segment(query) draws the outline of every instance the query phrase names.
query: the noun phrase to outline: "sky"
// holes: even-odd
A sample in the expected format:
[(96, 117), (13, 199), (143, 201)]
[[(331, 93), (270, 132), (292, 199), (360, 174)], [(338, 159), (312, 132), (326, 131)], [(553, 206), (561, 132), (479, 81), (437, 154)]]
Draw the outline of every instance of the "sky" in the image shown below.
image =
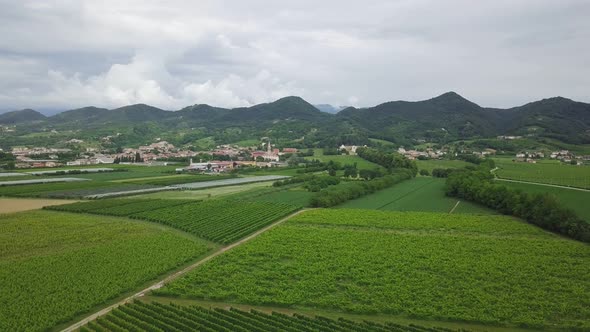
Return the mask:
[(504, 0), (484, 1), (462, 0), (296, 0), (200, 1), (108, 0), (95, 1), (73, 0), (0, 0), (0, 111), (30, 108), (41, 110), (66, 110), (90, 105), (111, 108), (142, 102), (172, 111), (195, 103), (225, 107), (249, 106), (291, 95), (300, 96), (312, 103), (366, 107), (394, 100), (425, 100), (451, 90), (482, 106), (506, 108), (549, 97), (560, 96), (590, 103), (590, 0)]

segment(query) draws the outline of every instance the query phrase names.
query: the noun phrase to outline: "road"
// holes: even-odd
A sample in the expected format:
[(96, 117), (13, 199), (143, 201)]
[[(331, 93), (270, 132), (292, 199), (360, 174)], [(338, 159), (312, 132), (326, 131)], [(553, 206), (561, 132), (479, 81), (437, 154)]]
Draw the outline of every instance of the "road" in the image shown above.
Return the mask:
[(311, 209), (303, 209), (287, 216), (234, 243), (223, 247), (211, 254), (183, 269), (170, 274), (163, 279), (148, 287), (120, 301), (92, 314), (70, 326), (62, 330), (61, 332), (69, 332), (74, 331), (84, 325), (108, 313), (119, 306), (129, 303), (136, 299), (145, 295), (151, 291), (158, 289), (191, 271), (212, 259), (248, 241), (273, 228), (293, 217), (301, 213)]

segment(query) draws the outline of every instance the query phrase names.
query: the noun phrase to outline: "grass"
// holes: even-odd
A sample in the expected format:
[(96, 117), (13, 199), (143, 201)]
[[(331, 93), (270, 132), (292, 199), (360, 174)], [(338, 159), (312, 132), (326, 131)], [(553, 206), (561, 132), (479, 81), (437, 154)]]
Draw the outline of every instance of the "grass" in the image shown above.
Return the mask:
[(283, 307), (329, 309), (353, 313), (403, 315), (409, 317), (483, 323), (492, 325), (588, 329), (590, 325), (590, 281), (587, 277), (590, 273), (590, 247), (581, 243), (564, 239), (509, 217), (499, 216), (450, 215), (445, 214), (322, 209), (305, 212), (249, 242), (204, 264), (184, 277), (155, 292), (156, 295)]
[[(457, 199), (445, 196), (444, 191), (445, 180), (443, 179), (428, 177), (417, 177), (415, 179), (404, 181), (391, 187), (357, 199), (349, 201), (337, 207), (338, 208), (372, 209), (379, 210), (404, 211), (449, 212), (456, 206)], [(453, 213), (464, 213), (495, 214), (494, 211), (467, 201), (461, 201)]]
[(520, 162), (514, 162), (510, 159), (506, 158), (495, 158), (496, 167), (500, 168), (496, 171), (496, 175), (501, 178), (517, 180), (550, 184), (590, 189), (590, 166), (580, 166), (570, 165), (548, 161), (535, 164), (524, 163)]
[(314, 157), (305, 157), (305, 159), (310, 160), (318, 159), (322, 162), (327, 162), (332, 161), (340, 163), (342, 166), (347, 164), (351, 165), (356, 163), (358, 169), (369, 169), (382, 168), (376, 164), (366, 160), (356, 155), (323, 155), (323, 149), (314, 149)]
[(196, 257), (200, 256), (212, 249), (213, 245), (162, 226), (132, 221), (128, 219), (45, 211), (33, 211), (0, 216), (0, 304), (0, 331), (38, 331), (47, 330), (74, 317), (142, 285)]
[(419, 170), (425, 169), (430, 173), (432, 173), (432, 170), (436, 168), (441, 168), (445, 169), (450, 168), (463, 168), (467, 166), (474, 166), (473, 164), (460, 160), (436, 160), (433, 159), (429, 160), (416, 160), (417, 165)]
[(571, 209), (576, 212), (576, 214), (590, 223), (590, 192), (586, 192), (577, 190), (562, 188), (550, 187), (541, 185), (509, 182), (497, 182), (510, 188), (519, 189), (524, 192), (533, 193), (548, 193), (555, 196), (559, 202), (560, 202), (566, 207)]

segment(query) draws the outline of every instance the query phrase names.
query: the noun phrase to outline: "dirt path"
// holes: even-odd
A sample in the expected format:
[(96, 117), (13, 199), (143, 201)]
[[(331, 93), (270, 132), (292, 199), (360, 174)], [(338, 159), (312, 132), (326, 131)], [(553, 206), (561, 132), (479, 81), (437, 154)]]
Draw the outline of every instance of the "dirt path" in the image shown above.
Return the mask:
[(281, 219), (230, 245), (222, 247), (213, 253), (183, 269), (170, 274), (160, 281), (124, 299), (101, 310), (93, 314), (62, 330), (61, 332), (69, 332), (77, 330), (82, 326), (108, 313), (119, 306), (129, 303), (135, 299), (143, 296), (152, 291), (160, 288), (174, 280), (182, 276), (200, 266), (210, 260), (248, 241), (273, 228), (293, 217), (310, 209), (303, 209), (287, 216)]
[(590, 190), (581, 188), (572, 187), (557, 185), (541, 183), (517, 180), (505, 179), (500, 178), (496, 178), (493, 180), (498, 181), (512, 182), (519, 183), (530, 184), (542, 186), (553, 187), (574, 190), (586, 192), (590, 192)]
[(449, 214), (452, 214), (459, 205), (460, 203), (460, 201), (457, 201), (457, 202), (454, 206), (449, 212)]

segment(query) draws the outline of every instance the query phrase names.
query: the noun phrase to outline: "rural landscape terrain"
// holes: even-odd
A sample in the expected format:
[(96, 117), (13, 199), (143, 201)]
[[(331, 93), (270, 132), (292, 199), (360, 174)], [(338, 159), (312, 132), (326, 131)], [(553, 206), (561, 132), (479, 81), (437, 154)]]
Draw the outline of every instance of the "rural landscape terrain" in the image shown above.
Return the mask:
[[(457, 114), (458, 95), (447, 94), (427, 102), (461, 120), (453, 134), (435, 138), (414, 130), (417, 139), (401, 142), (386, 135), (371, 137), (372, 130), (353, 120), (360, 112), (376, 112), (394, 126), (400, 126), (398, 110), (349, 110), (345, 121), (341, 115), (326, 115), (295, 97), (247, 110), (234, 111), (214, 110), (212, 118), (252, 112), (252, 118), (263, 118), (270, 106), (273, 117), (303, 131), (302, 139), (267, 128), (251, 133), (234, 127), (235, 138), (224, 142), (222, 125), (200, 125), (220, 132), (185, 139), (179, 128), (161, 127), (154, 133), (119, 134), (120, 141), (101, 138), (111, 119), (80, 131), (74, 110), (49, 118), (30, 118), (29, 110), (4, 115), (2, 122), (10, 131), (2, 133), (4, 171), (0, 175), (0, 236), (3, 244), (0, 257), (0, 331), (178, 331), (197, 330), (234, 331), (274, 330), (305, 331), (429, 331), (590, 330), (590, 208), (590, 166), (587, 161), (590, 145), (570, 139), (558, 140), (550, 127), (530, 135), (516, 129), (481, 138), (458, 129), (470, 122)], [(148, 107), (134, 107), (137, 118), (121, 120), (131, 114), (125, 109), (102, 112), (120, 124), (136, 122), (152, 113)], [(327, 122), (355, 128), (356, 134), (320, 135), (334, 126), (306, 119), (307, 113)], [(590, 105), (571, 102), (589, 115)], [(410, 113), (416, 123), (425, 121), (421, 114)], [(126, 128), (112, 128), (112, 138)], [(495, 127), (491, 119), (481, 125)], [(491, 116), (483, 108), (481, 117)]]
[(58, 0), (0, 0), (0, 332), (534, 332), (590, 332), (590, 18), (590, 0), (517, 0), (505, 1), (427, 0), (314, 1)]

